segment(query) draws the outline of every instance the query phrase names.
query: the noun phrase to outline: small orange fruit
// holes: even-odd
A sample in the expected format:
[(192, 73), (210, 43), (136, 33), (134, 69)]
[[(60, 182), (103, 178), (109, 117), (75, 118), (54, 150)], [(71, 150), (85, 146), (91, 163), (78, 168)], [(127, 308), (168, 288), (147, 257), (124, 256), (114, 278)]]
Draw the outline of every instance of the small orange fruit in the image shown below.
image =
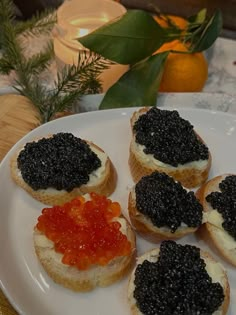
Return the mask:
[(185, 30), (187, 28), (188, 22), (187, 20), (181, 17), (172, 15), (162, 15), (158, 16), (154, 16), (154, 18), (157, 22), (158, 24), (164, 28), (168, 28), (169, 27), (168, 23), (166, 19), (166, 17), (176, 26), (180, 29), (183, 30)]
[[(184, 54), (180, 53), (170, 53), (165, 63), (164, 67), (164, 71), (160, 85), (159, 92), (198, 92), (202, 90), (204, 86), (208, 76), (208, 65), (203, 53)], [(177, 51), (181, 51), (185, 52), (189, 50), (184, 44), (175, 40), (171, 48), (162, 49), (166, 48), (161, 47), (156, 53), (160, 52), (171, 49)]]
[[(161, 82), (159, 91), (164, 92), (196, 92), (201, 91), (204, 86), (208, 76), (208, 66), (205, 58), (202, 53), (187, 54), (175, 53), (170, 53), (167, 59), (164, 67), (164, 71)], [(155, 54), (170, 50), (180, 51), (187, 52), (188, 50), (187, 46), (186, 46), (178, 40), (173, 40), (173, 41), (165, 43), (153, 54)], [(183, 35), (188, 25), (188, 21), (181, 17), (177, 16), (170, 15), (166, 15), (178, 28), (182, 30)], [(158, 24), (164, 28), (166, 28), (169, 26), (165, 18), (165, 14), (160, 16), (154, 16), (154, 18), (158, 23)]]
[(172, 40), (174, 41), (164, 43), (156, 52), (153, 53), (155, 54), (163, 52), (170, 50), (174, 50), (174, 48), (179, 42), (179, 40)]
[[(177, 27), (183, 31), (180, 33), (184, 34), (184, 31), (187, 29), (188, 21), (181, 17), (172, 15), (161, 15), (159, 16), (154, 16), (155, 21), (162, 27), (164, 28), (168, 28), (169, 27), (168, 23), (166, 19), (167, 18)], [(179, 43), (179, 40), (174, 40), (163, 44), (158, 50), (158, 51), (153, 54), (166, 51), (168, 50), (172, 50), (174, 46), (178, 43)]]

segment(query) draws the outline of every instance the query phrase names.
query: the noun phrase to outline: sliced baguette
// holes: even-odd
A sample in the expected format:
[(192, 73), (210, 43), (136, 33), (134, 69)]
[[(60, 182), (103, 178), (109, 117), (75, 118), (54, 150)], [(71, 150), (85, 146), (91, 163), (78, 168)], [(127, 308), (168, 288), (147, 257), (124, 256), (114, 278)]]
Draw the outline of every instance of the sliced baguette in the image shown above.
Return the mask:
[(190, 227), (180, 227), (173, 233), (170, 232), (170, 229), (163, 227), (159, 228), (154, 225), (150, 219), (139, 211), (136, 206), (136, 200), (135, 191), (133, 188), (129, 195), (128, 206), (128, 210), (131, 223), (135, 230), (139, 234), (145, 239), (149, 241), (154, 243), (158, 243), (163, 240), (175, 240), (183, 237), (188, 234), (193, 233), (199, 228), (197, 226), (196, 228)]
[[(217, 253), (221, 255), (223, 258), (234, 266), (236, 266), (236, 242), (233, 237), (229, 235), (227, 231), (225, 231), (221, 224), (223, 223), (223, 219), (221, 214), (216, 210), (212, 208), (211, 204), (206, 201), (206, 197), (212, 192), (220, 191), (219, 185), (221, 181), (222, 181), (228, 176), (233, 174), (224, 174), (213, 178), (206, 183), (201, 187), (200, 187), (196, 193), (197, 197), (202, 204), (205, 212), (207, 213), (206, 218), (207, 222), (203, 225), (201, 229), (201, 233), (206, 242), (213, 248), (217, 250)], [(214, 220), (213, 217), (214, 214)]]
[[(228, 309), (230, 300), (230, 289), (228, 280), (227, 275), (225, 271), (222, 266), (213, 259), (210, 254), (201, 250), (201, 258), (203, 258), (206, 264), (206, 269), (208, 273), (214, 282), (219, 282), (223, 288), (225, 297), (223, 302), (219, 309), (212, 314), (214, 315), (223, 315), (227, 314)], [(128, 299), (131, 310), (133, 315), (142, 315), (141, 311), (137, 308), (136, 301), (133, 295), (135, 288), (134, 282), (135, 276), (135, 272), (137, 265), (142, 264), (146, 260), (153, 262), (155, 262), (158, 260), (159, 252), (159, 248), (150, 251), (137, 258), (136, 268), (133, 270), (129, 280), (128, 291)], [(206, 292), (203, 294), (207, 294)]]
[(40, 261), (48, 275), (52, 278), (54, 282), (74, 291), (81, 292), (85, 292), (93, 290), (96, 287), (103, 287), (108, 286), (122, 279), (130, 271), (133, 266), (136, 251), (135, 246), (135, 235), (126, 219), (122, 217), (116, 220), (123, 221), (122, 228), (122, 233), (126, 234), (128, 239), (131, 243), (132, 251), (130, 256), (118, 257), (114, 259), (106, 266), (101, 266), (95, 265), (86, 270), (82, 270), (82, 271), (75, 267), (64, 264), (61, 262), (62, 254), (55, 252), (53, 242), (50, 240), (35, 227), (33, 235), (35, 251)]
[(34, 190), (25, 182), (17, 165), (18, 152), (11, 158), (10, 162), (10, 166), (11, 176), (17, 185), (18, 185), (30, 194), (34, 198), (39, 201), (45, 204), (50, 205), (63, 204), (75, 198), (76, 196), (92, 192), (103, 195), (108, 196), (112, 194), (115, 189), (117, 181), (117, 174), (114, 166), (109, 158), (105, 152), (98, 146), (92, 142), (86, 141), (89, 145), (92, 151), (95, 152), (100, 159), (102, 163), (101, 167), (90, 175), (89, 182), (86, 184), (72, 190), (73, 191), (68, 192), (65, 190), (57, 190), (53, 188)]
[[(129, 163), (131, 174), (135, 182), (138, 182), (143, 176), (151, 174), (154, 171), (164, 172), (171, 176), (181, 183), (181, 184), (187, 188), (192, 188), (196, 187), (200, 185), (206, 181), (208, 177), (211, 165), (211, 155), (209, 152), (209, 159), (202, 164), (197, 161), (191, 162), (175, 167), (157, 160), (150, 154), (144, 154), (143, 150), (137, 149), (142, 147), (136, 143), (135, 138), (134, 132), (132, 138), (130, 145)], [(146, 107), (134, 112), (130, 120), (131, 124), (132, 131), (135, 123), (141, 115), (145, 114), (150, 108)], [(204, 143), (203, 139), (196, 133), (199, 140)]]

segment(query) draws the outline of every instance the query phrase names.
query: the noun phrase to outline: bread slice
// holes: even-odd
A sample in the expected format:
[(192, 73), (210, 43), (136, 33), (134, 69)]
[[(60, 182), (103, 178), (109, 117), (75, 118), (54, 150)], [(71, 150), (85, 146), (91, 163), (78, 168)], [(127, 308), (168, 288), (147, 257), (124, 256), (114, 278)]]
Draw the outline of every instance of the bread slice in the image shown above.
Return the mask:
[(38, 258), (46, 271), (53, 281), (65, 287), (74, 291), (83, 292), (91, 291), (96, 287), (103, 287), (108, 286), (120, 280), (133, 268), (135, 255), (136, 251), (135, 246), (135, 235), (130, 225), (126, 219), (122, 217), (116, 219), (122, 224), (121, 230), (123, 234), (126, 234), (127, 238), (131, 243), (132, 251), (130, 256), (116, 257), (105, 266), (94, 265), (86, 270), (80, 270), (76, 267), (67, 265), (61, 262), (62, 258), (62, 253), (57, 253), (54, 249), (54, 243), (50, 240), (36, 228), (34, 230), (33, 237), (35, 250)]
[(18, 185), (30, 194), (32, 197), (41, 202), (48, 205), (60, 205), (65, 203), (75, 198), (76, 196), (92, 192), (107, 196), (111, 195), (115, 189), (117, 181), (117, 174), (115, 168), (110, 159), (104, 151), (98, 146), (92, 142), (86, 141), (89, 145), (91, 150), (96, 153), (100, 160), (101, 160), (102, 164), (97, 170), (90, 174), (88, 183), (77, 188), (75, 188), (69, 192), (65, 190), (58, 190), (54, 188), (51, 188), (35, 190), (32, 188), (25, 182), (17, 165), (17, 160), (19, 153), (19, 151), (11, 158), (10, 163), (10, 167), (11, 175), (16, 184)]
[[(213, 282), (219, 282), (223, 288), (225, 297), (223, 302), (219, 309), (212, 314), (214, 315), (223, 315), (227, 314), (228, 309), (230, 300), (230, 289), (228, 280), (226, 272), (220, 264), (214, 260), (212, 256), (207, 252), (201, 251), (201, 258), (203, 258), (206, 264), (206, 269), (211, 278)], [(133, 295), (135, 288), (134, 280), (135, 278), (135, 271), (137, 266), (147, 260), (155, 263), (158, 259), (159, 253), (159, 247), (148, 252), (137, 258), (136, 266), (131, 275), (129, 280), (128, 291), (128, 299), (131, 310), (133, 315), (142, 315), (141, 311), (138, 308), (136, 304), (136, 300)], [(207, 291), (203, 293), (207, 295)]]
[[(144, 176), (150, 174), (154, 171), (164, 172), (171, 176), (181, 183), (184, 187), (188, 188), (192, 188), (196, 187), (200, 185), (206, 181), (208, 177), (211, 165), (211, 156), (210, 152), (208, 160), (196, 161), (191, 162), (175, 167), (157, 160), (150, 154), (146, 155), (143, 151), (144, 146), (137, 144), (135, 140), (135, 134), (133, 133), (132, 139), (130, 144), (130, 148), (129, 163), (131, 173), (134, 181), (137, 182)], [(146, 107), (134, 112), (131, 118), (131, 126), (132, 130), (135, 123), (141, 115), (145, 114), (150, 108)], [(197, 135), (198, 139), (205, 144), (203, 140), (199, 135)]]
[(228, 176), (233, 174), (224, 174), (213, 178), (206, 183), (201, 187), (199, 189), (196, 193), (197, 197), (202, 204), (205, 212), (206, 212), (206, 222), (201, 229), (201, 233), (206, 242), (213, 248), (217, 250), (218, 254), (220, 254), (223, 258), (234, 266), (236, 266), (236, 242), (234, 238), (222, 227), (223, 219), (222, 215), (218, 211), (213, 209), (210, 203), (206, 201), (206, 196), (213, 192), (220, 191), (219, 185), (221, 181), (222, 181)]
[(170, 229), (163, 227), (160, 228), (155, 226), (150, 219), (146, 216), (139, 212), (136, 206), (136, 200), (135, 191), (133, 188), (129, 195), (128, 206), (128, 210), (131, 223), (135, 230), (145, 239), (149, 241), (154, 243), (158, 243), (163, 240), (175, 240), (185, 236), (191, 233), (193, 233), (199, 228), (185, 226), (183, 227), (180, 226), (174, 233), (171, 233)]

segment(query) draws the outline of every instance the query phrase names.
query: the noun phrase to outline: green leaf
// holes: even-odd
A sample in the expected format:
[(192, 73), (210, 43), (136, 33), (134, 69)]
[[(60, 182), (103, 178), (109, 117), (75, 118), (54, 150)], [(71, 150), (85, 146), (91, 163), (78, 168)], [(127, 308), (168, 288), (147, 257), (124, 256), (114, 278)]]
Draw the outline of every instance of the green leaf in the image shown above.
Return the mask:
[(90, 34), (79, 39), (78, 39), (82, 45), (108, 59), (121, 64), (133, 64), (153, 54), (165, 41), (169, 41), (168, 34), (165, 29), (161, 28), (149, 13), (139, 10), (131, 10), (118, 19), (101, 27)]
[(222, 27), (223, 24), (221, 12), (218, 9), (216, 12), (210, 19), (203, 30), (198, 35), (193, 37), (193, 39), (190, 50), (192, 52), (198, 52), (203, 51), (209, 48), (215, 41), (220, 34)]
[(111, 87), (107, 92), (104, 97), (102, 102), (100, 105), (100, 109), (117, 108), (125, 107), (146, 106), (154, 106), (156, 103), (157, 94), (159, 87), (164, 67), (165, 61), (167, 57), (169, 52), (164, 52), (150, 57), (136, 64), (118, 80), (118, 82)]
[(207, 11), (204, 7), (204, 9), (200, 10), (197, 14), (192, 16), (188, 18), (188, 22), (191, 24), (199, 24), (203, 23), (206, 19), (206, 15)]

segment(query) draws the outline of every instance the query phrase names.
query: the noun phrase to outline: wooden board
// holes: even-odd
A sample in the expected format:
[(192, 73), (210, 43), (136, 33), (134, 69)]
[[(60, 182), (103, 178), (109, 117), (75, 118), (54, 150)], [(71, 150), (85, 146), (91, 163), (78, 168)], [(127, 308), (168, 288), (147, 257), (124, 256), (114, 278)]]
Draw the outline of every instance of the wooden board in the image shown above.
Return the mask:
[[(22, 96), (18, 95), (13, 95), (9, 94), (0, 96), (0, 162), (13, 145), (25, 135), (33, 129), (39, 125), (38, 112), (32, 103), (26, 98)], [(0, 315), (17, 315), (17, 314), (4, 295), (0, 290)]]
[[(15, 143), (21, 139), (25, 135), (39, 125), (39, 114), (35, 106), (26, 98), (19, 95), (8, 94), (0, 96), (0, 162)], [(14, 309), (4, 295), (4, 294), (0, 289), (0, 315), (18, 315)], [(72, 113), (58, 113), (54, 118), (59, 118)]]
[(39, 125), (39, 117), (37, 109), (32, 104), (28, 99), (24, 97), (19, 95), (14, 95), (9, 94), (0, 96), (0, 158), (0, 162), (6, 154), (14, 144), (30, 131), (35, 128)]

